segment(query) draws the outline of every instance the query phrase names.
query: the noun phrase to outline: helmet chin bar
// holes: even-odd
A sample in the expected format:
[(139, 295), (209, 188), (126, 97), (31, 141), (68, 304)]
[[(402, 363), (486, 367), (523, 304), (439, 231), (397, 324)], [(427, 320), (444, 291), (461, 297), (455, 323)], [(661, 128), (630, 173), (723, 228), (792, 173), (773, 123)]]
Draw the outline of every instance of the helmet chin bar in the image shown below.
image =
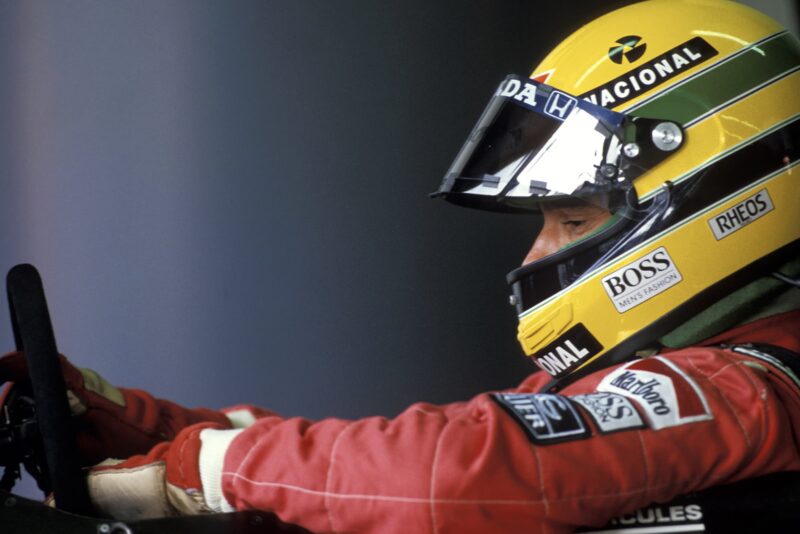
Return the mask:
[(741, 287), (761, 276), (770, 275), (795, 286), (800, 281), (787, 277), (777, 277), (775, 272), (769, 271), (796, 257), (800, 250), (800, 239), (782, 248), (750, 264), (684, 302), (668, 313), (660, 317), (628, 339), (605, 352), (601, 358), (597, 358), (575, 371), (560, 378), (555, 378), (542, 388), (541, 392), (557, 392), (574, 382), (599, 370), (637, 358), (636, 352), (657, 343), (658, 339), (680, 326), (700, 312), (727, 296), (733, 290)]

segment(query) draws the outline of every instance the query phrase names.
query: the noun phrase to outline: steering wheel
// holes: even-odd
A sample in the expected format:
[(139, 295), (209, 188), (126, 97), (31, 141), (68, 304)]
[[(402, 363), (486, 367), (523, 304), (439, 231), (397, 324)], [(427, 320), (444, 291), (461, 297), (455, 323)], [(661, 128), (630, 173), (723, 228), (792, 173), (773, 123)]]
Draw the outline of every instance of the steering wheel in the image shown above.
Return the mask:
[[(229, 533), (234, 534), (310, 534), (305, 529), (281, 522), (274, 514), (256, 511), (118, 522), (95, 516), (78, 458), (76, 441), (55, 339), (40, 275), (33, 265), (21, 264), (11, 269), (7, 276), (7, 290), (13, 331), (17, 350), (24, 351), (28, 365), (29, 383), (15, 385), (5, 402), (4, 418), (0, 420), (0, 455), (12, 451), (11, 458), (0, 458), (0, 466), (5, 465), (7, 469), (0, 483), (0, 521), (4, 533), (56, 531), (65, 534), (153, 534), (167, 532), (177, 534)], [(19, 471), (18, 463), (23, 463), (45, 493), (52, 493), (57, 509), (8, 493)]]
[(92, 509), (85, 482), (79, 465), (76, 444), (59, 358), (41, 279), (37, 270), (30, 264), (20, 264), (11, 269), (7, 276), (7, 290), (13, 330), (17, 351), (24, 351), (27, 360), (31, 394), (35, 404), (35, 418), (41, 440), (39, 467), (44, 482), (39, 479), (40, 485), (44, 491), (50, 490), (59, 509), (75, 514), (88, 515)]

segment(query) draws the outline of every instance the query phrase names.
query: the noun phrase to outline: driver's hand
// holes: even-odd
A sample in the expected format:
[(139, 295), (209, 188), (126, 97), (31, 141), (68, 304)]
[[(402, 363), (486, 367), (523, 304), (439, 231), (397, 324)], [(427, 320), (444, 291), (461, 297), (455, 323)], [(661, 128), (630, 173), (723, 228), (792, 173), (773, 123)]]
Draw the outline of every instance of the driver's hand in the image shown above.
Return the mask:
[[(230, 427), (230, 421), (224, 414), (206, 409), (187, 409), (168, 401), (155, 398), (148, 393), (140, 390), (114, 387), (93, 370), (76, 368), (65, 357), (59, 356), (71, 411), (75, 419), (76, 436), (81, 465), (91, 466), (107, 458), (125, 458), (138, 454), (144, 454), (161, 441), (173, 439), (180, 430), (195, 423), (206, 421), (218, 423), (224, 427)], [(28, 378), (27, 363), (22, 352), (8, 354), (0, 358), (0, 386), (6, 382), (22, 382)], [(8, 386), (4, 391), (0, 391), (0, 408), (5, 402), (6, 396), (13, 386)]]
[(225, 429), (220, 425), (209, 423), (200, 423), (180, 431), (173, 441), (160, 443), (147, 454), (133, 457), (126, 460), (108, 460), (92, 468), (87, 477), (89, 493), (93, 504), (100, 513), (122, 520), (143, 519), (179, 515), (192, 515), (222, 510), (221, 477), (225, 453), (230, 443), (242, 430)]

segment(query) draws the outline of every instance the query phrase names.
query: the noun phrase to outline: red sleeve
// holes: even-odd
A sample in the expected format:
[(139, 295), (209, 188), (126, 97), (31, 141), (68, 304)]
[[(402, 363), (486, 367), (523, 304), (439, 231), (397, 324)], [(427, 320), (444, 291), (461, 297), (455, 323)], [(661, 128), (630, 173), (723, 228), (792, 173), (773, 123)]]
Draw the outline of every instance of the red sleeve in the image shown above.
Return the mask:
[(534, 374), (514, 391), (480, 395), (467, 402), (440, 407), (417, 403), (392, 420), (380, 417), (350, 421), (331, 419), (316, 422), (267, 415), (240, 434), (233, 442), (225, 458), (222, 487), (227, 501), (237, 509), (273, 510), (286, 521), (299, 524), (315, 532), (401, 533), (569, 532), (574, 525), (599, 525), (611, 518), (649, 504), (712, 485), (781, 470), (800, 469), (798, 453), (800, 403), (796, 385), (773, 367), (721, 349), (691, 348), (610, 368), (572, 384), (558, 395), (533, 394), (547, 379)]

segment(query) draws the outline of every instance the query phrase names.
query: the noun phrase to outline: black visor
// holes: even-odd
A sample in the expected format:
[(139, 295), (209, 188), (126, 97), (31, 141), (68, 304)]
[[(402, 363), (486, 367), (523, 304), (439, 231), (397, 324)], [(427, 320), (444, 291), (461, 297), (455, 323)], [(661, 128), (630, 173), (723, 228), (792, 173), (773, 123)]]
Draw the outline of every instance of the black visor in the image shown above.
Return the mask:
[(508, 211), (531, 210), (538, 211), (539, 202), (567, 198), (580, 198), (614, 211), (634, 177), (666, 156), (666, 151), (655, 149), (643, 134), (650, 134), (651, 120), (628, 117), (593, 104), (532, 80), (511, 75), (501, 83), (446, 175), (437, 195), (458, 204), (486, 209)]

